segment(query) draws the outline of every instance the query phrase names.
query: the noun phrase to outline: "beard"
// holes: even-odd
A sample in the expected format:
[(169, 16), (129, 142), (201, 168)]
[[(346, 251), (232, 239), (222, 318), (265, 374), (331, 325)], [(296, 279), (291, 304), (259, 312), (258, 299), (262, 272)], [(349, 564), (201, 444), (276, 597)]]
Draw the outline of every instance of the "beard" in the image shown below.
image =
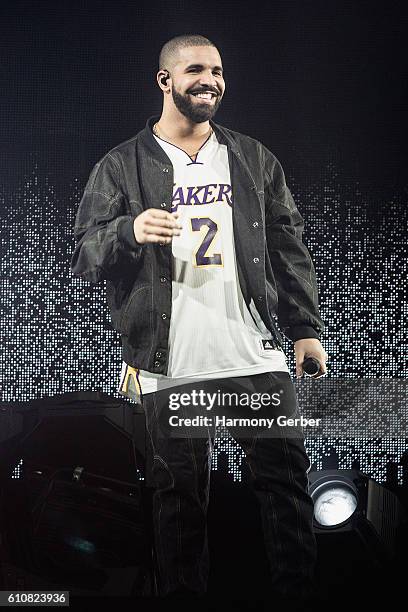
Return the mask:
[(185, 95), (178, 93), (173, 84), (172, 86), (172, 94), (175, 105), (180, 112), (191, 121), (195, 123), (201, 123), (207, 121), (213, 117), (221, 104), (221, 96), (218, 96), (213, 104), (208, 104), (205, 102), (195, 102), (190, 94), (185, 94)]

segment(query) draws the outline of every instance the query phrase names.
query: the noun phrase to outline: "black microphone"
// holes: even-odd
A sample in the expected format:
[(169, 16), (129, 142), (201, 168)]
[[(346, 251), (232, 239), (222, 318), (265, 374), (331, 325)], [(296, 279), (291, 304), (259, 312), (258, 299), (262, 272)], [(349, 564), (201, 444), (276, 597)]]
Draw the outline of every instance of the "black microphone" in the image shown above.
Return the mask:
[(310, 376), (316, 375), (320, 370), (320, 363), (316, 358), (312, 357), (308, 357), (302, 362), (302, 367), (305, 373)]

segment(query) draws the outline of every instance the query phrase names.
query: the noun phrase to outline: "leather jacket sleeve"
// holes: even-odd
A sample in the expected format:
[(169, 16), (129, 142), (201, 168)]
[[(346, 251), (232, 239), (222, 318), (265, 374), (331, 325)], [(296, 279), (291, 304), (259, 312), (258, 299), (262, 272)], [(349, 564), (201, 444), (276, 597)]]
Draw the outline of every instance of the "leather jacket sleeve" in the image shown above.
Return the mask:
[(103, 280), (112, 280), (124, 273), (123, 267), (132, 265), (139, 260), (143, 251), (143, 245), (139, 245), (135, 239), (133, 229), (134, 216), (130, 214), (129, 204), (123, 190), (121, 179), (121, 170), (119, 161), (108, 153), (94, 167), (90, 175), (77, 211), (74, 230), (76, 245), (71, 261), (71, 269), (74, 275), (81, 277), (93, 283), (97, 283)]
[(266, 232), (267, 248), (278, 292), (278, 305), (277, 312), (279, 325), (287, 337), (294, 341), (304, 338), (318, 338), (324, 329), (324, 324), (319, 314), (317, 285), (314, 267), (308, 249), (302, 241), (302, 235), (304, 227), (303, 219), (296, 206), (292, 196), (286, 184), (284, 173), (281, 165), (274, 155), (265, 148), (265, 184), (264, 182)]

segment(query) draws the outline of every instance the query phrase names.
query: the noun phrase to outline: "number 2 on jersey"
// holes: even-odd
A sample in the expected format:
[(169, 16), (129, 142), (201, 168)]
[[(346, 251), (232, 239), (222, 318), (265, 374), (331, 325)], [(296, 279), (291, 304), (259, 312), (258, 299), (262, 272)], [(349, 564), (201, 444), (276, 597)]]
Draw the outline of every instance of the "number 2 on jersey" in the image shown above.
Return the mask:
[(202, 227), (207, 227), (207, 231), (204, 236), (203, 239), (193, 257), (193, 265), (196, 267), (211, 266), (222, 266), (223, 264), (221, 253), (215, 253), (211, 255), (207, 254), (211, 244), (213, 241), (218, 230), (218, 224), (208, 217), (200, 217), (198, 218), (191, 218), (191, 223), (192, 231), (201, 231)]

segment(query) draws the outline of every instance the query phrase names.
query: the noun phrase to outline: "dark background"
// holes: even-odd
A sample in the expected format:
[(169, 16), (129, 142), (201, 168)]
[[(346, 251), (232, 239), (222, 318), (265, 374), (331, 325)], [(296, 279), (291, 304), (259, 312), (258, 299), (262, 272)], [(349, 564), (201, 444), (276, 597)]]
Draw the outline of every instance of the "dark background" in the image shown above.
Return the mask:
[[(1, 401), (21, 401), (75, 390), (102, 390), (115, 396), (121, 367), (119, 340), (110, 328), (103, 286), (92, 286), (71, 276), (69, 262), (73, 247), (73, 222), (80, 198), (93, 164), (111, 148), (142, 130), (148, 117), (161, 111), (162, 96), (155, 79), (160, 48), (170, 37), (186, 33), (200, 33), (212, 40), (220, 51), (225, 71), (226, 94), (214, 121), (260, 140), (279, 158), (285, 170), (287, 182), (306, 221), (305, 240), (314, 258), (320, 289), (321, 312), (328, 328), (322, 340), (330, 358), (330, 377), (406, 378), (407, 332), (407, 157), (405, 141), (407, 95), (406, 52), (407, 10), (404, 2), (332, 1), (272, 1), (268, 3), (118, 2), (3, 2), (0, 11), (1, 157), (0, 161), (1, 241)], [(340, 467), (349, 467), (356, 457), (364, 470), (382, 481), (387, 461), (399, 462), (406, 439), (309, 441), (308, 447), (313, 465), (320, 468), (332, 456)], [(228, 454), (230, 472), (239, 480), (240, 450), (227, 437), (218, 446)], [(287, 343), (287, 354), (292, 365), (292, 347)]]
[(146, 117), (161, 109), (161, 95), (155, 80), (158, 55), (163, 42), (180, 33), (202, 33), (218, 46), (224, 63), (227, 91), (216, 121), (249, 134), (273, 148), (288, 171), (318, 179), (328, 155), (338, 163), (351, 182), (387, 190), (406, 187), (404, 168), (407, 160), (404, 144), (406, 89), (406, 41), (407, 11), (403, 2), (378, 3), (371, 1), (274, 1), (267, 3), (175, 3), (117, 1), (113, 2), (58, 2), (24, 1), (2, 2), (1, 16), (2, 30), (2, 127), (7, 144), (7, 156), (13, 155), (11, 170), (20, 169), (29, 152), (43, 154), (49, 170), (52, 159), (56, 170), (69, 172), (69, 166), (86, 173), (83, 163), (90, 163), (109, 148), (139, 131)]

